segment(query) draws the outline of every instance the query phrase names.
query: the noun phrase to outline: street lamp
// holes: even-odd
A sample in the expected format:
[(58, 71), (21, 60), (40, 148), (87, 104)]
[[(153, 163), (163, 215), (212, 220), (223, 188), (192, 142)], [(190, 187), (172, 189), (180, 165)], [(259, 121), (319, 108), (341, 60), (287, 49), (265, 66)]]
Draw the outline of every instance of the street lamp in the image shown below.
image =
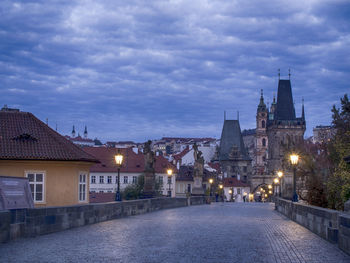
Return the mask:
[(282, 186), (283, 172), (282, 171), (278, 171), (277, 173), (278, 179), (279, 177), (281, 181), (279, 185), (279, 195), (281, 198)]
[(120, 152), (120, 150), (119, 149), (117, 155), (115, 155), (115, 161), (117, 165), (118, 171), (118, 175), (117, 177), (118, 181), (117, 190), (116, 194), (115, 201), (122, 201), (120, 193), (120, 170), (123, 160), (123, 156)]
[(171, 177), (173, 172), (172, 169), (168, 169), (167, 171), (168, 177), (169, 190), (168, 191), (168, 196), (171, 197)]
[(230, 190), (229, 188), (229, 193), (231, 197), (230, 199), (231, 203), (233, 200), (233, 186)]
[(210, 187), (209, 191), (210, 189), (210, 196), (212, 196), (212, 191), (211, 193), (212, 185), (214, 180), (211, 178), (209, 180)]
[(296, 154), (292, 154), (290, 155), (290, 159), (293, 169), (293, 193), (292, 202), (298, 202), (298, 196), (296, 190), (296, 167), (298, 163), (299, 159), (299, 156)]
[(274, 186), (275, 184), (274, 190), (276, 196), (277, 194), (277, 193), (279, 182), (279, 178), (275, 178), (274, 181)]

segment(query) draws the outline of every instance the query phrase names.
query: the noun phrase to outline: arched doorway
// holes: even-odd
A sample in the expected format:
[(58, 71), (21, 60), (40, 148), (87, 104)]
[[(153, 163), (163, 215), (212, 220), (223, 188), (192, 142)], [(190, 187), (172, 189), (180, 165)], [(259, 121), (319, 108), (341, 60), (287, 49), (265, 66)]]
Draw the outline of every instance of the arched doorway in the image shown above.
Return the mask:
[(256, 186), (252, 192), (254, 201), (257, 202), (264, 202), (268, 201), (271, 197), (272, 196), (272, 192), (271, 185), (270, 185), (266, 183), (262, 183), (257, 186)]

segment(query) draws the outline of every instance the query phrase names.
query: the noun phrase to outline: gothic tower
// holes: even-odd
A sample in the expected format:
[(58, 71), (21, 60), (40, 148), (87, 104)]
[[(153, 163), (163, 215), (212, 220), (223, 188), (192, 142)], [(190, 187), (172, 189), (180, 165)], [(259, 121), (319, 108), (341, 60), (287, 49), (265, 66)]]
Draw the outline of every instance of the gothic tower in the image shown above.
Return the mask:
[(250, 183), (251, 167), (251, 160), (248, 154), (245, 146), (243, 140), (241, 132), (240, 125), (238, 120), (226, 120), (225, 119), (221, 136), (219, 152), (219, 160), (224, 177), (234, 177), (246, 183)]
[(302, 108), (302, 116), (299, 118), (296, 117), (293, 99), (290, 79), (286, 80), (279, 79), (277, 101), (274, 107), (275, 107), (273, 114), (270, 115), (267, 125), (268, 147), (268, 174), (274, 174), (276, 170), (282, 169), (282, 162), (286, 151), (290, 150), (303, 140), (305, 129), (306, 131), (306, 126), (304, 110)]
[(266, 173), (266, 164), (267, 156), (268, 142), (267, 129), (268, 119), (269, 113), (265, 103), (264, 104), (263, 90), (261, 90), (261, 93), (260, 102), (257, 109), (256, 120), (256, 133), (255, 140), (256, 150), (255, 159), (256, 157), (255, 164), (255, 169), (254, 173), (258, 175), (262, 175)]

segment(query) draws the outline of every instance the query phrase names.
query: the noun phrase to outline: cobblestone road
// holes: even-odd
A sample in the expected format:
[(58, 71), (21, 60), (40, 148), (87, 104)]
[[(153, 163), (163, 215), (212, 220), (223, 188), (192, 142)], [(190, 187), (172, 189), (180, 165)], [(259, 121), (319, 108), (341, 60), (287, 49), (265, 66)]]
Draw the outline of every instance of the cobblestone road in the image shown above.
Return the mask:
[(29, 239), (24, 239), (0, 245), (0, 262), (192, 262), (269, 262), (306, 262), (310, 263), (321, 262), (333, 263), (350, 262), (350, 257), (333, 245), (274, 211), (272, 204), (252, 203), (215, 203), (210, 205), (187, 207), (162, 211), (110, 221)]

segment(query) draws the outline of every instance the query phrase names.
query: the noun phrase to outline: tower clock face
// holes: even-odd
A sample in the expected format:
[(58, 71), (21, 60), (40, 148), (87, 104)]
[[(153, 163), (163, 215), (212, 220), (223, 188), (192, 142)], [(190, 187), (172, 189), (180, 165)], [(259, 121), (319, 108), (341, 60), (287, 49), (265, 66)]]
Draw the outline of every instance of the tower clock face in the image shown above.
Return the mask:
[(261, 117), (265, 117), (265, 113), (260, 114), (263, 116)]

